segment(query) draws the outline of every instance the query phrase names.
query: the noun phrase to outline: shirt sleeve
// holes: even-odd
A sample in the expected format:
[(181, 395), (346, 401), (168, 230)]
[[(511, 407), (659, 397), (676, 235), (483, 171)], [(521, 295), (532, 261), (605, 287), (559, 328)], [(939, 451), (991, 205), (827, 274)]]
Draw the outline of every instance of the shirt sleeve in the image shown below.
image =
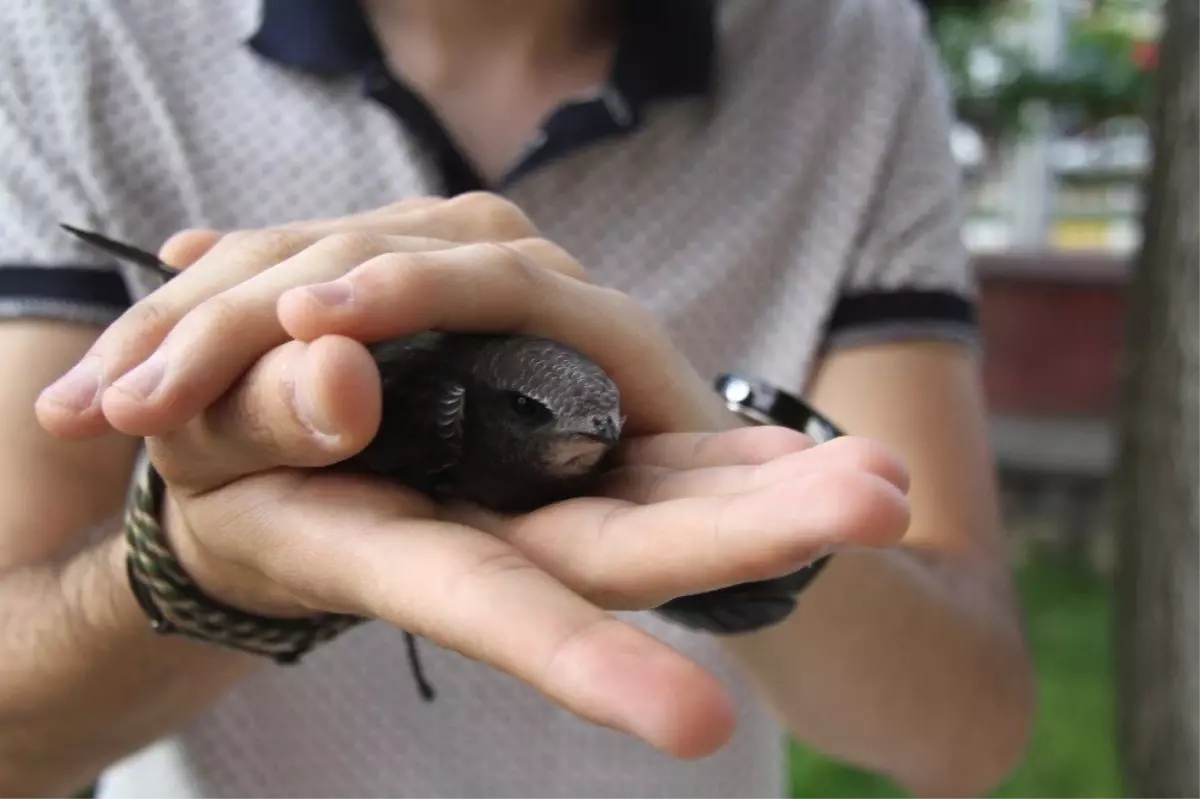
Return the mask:
[(0, 67), (6, 74), (0, 85), (0, 217), (0, 318), (41, 318), (105, 325), (115, 320), (131, 303), (124, 277), (113, 262), (74, 239), (59, 227), (60, 222), (87, 227), (97, 217), (84, 182), (72, 167), (64, 140), (64, 130), (70, 130), (55, 82), (54, 71), (40, 66), (56, 57), (69, 58), (71, 54), (46, 51), (69, 40), (39, 26), (36, 4), (19, 2), (5, 13), (6, 30), (0, 31)]
[(906, 96), (901, 98), (873, 197), (825, 331), (827, 347), (832, 349), (855, 345), (907, 340), (951, 340), (973, 344), (977, 341), (976, 288), (970, 258), (961, 236), (962, 213), (961, 172), (951, 150), (952, 103), (934, 44), (922, 25)]

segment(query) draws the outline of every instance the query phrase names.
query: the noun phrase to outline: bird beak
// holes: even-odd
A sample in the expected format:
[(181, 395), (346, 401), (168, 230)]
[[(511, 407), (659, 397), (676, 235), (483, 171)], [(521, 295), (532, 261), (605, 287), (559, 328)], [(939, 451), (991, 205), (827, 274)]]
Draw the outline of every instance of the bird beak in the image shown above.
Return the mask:
[(582, 433), (585, 437), (602, 443), (608, 446), (613, 446), (618, 443), (622, 426), (619, 420), (611, 415), (595, 422), (593, 429)]

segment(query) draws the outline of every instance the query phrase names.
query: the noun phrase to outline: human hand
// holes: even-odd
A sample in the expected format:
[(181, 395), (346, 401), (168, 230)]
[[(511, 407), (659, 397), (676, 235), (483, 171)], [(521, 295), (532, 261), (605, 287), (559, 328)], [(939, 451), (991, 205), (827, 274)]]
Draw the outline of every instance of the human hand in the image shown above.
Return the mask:
[[(627, 731), (672, 754), (687, 758), (712, 752), (732, 733), (732, 714), (721, 688), (693, 663), (605, 611), (649, 608), (677, 596), (789, 573), (828, 546), (889, 544), (902, 534), (905, 521), (902, 472), (891, 459), (852, 439), (807, 450), (807, 440), (787, 430), (741, 430), (702, 438), (677, 431), (720, 429), (725, 424), (711, 395), (645, 314), (622, 295), (590, 285), (569, 255), (521, 229), (504, 244), (464, 244), (480, 226), (451, 202), (221, 239), (185, 272), (111, 327), (88, 356), (96, 374), (115, 379), (161, 354), (157, 388), (145, 393), (109, 384), (73, 408), (46, 393), (38, 408), (45, 427), (67, 437), (88, 437), (110, 426), (146, 438), (151, 458), (170, 487), (166, 528), (190, 574), (213, 596), (251, 611), (284, 617), (322, 610), (376, 617), (513, 674), (586, 719)], [(573, 500), (508, 520), (465, 508), (445, 508), (399, 486), (307, 469), (341, 461), (366, 445), (379, 424), (379, 374), (361, 342), (429, 328), (530, 331), (574, 345), (606, 368), (620, 387), (634, 439), (622, 447), (603, 496)], [(304, 287), (348, 274), (354, 301), (332, 307), (312, 298)], [(406, 233), (447, 233), (456, 224), (461, 240), (413, 238)]]

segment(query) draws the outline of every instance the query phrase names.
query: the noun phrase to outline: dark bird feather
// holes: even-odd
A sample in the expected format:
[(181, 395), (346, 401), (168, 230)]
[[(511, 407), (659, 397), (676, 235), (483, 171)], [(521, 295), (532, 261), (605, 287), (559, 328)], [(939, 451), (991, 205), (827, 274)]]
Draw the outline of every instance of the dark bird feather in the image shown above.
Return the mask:
[[(556, 501), (588, 493), (593, 480), (602, 472), (623, 428), (618, 388), (596, 364), (570, 347), (548, 339), (508, 334), (470, 334), (427, 331), (367, 345), (380, 370), (383, 395), (381, 425), (366, 449), (328, 469), (389, 478), (442, 501), (464, 501), (502, 513), (526, 512)], [(723, 634), (746, 632), (784, 619), (795, 606), (794, 594), (815, 570), (805, 569), (787, 577), (744, 584), (678, 598), (656, 609), (661, 615), (687, 627)], [(64, 223), (63, 228), (96, 248), (168, 280), (179, 273), (152, 253)], [(421, 671), (413, 635), (405, 632), (410, 661), (423, 697), (431, 700), (433, 693)]]

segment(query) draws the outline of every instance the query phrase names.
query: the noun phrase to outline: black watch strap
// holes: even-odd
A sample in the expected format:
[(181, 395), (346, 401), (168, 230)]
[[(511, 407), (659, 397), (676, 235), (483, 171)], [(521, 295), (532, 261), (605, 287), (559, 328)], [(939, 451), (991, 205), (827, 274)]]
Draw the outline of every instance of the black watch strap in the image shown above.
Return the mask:
[(786, 427), (805, 433), (817, 443), (823, 443), (844, 434), (835, 424), (800, 398), (751, 376), (738, 373), (730, 373), (717, 376), (713, 386), (725, 401), (728, 408), (750, 421), (760, 424)]
[[(739, 584), (699, 594), (678, 597), (655, 609), (658, 614), (686, 627), (719, 635), (745, 634), (766, 628), (783, 621), (795, 610), (798, 596), (825, 567), (832, 556), (826, 553), (794, 572), (779, 578)], [(839, 428), (800, 398), (749, 375), (731, 373), (718, 376), (714, 381), (714, 388), (725, 401), (728, 408), (751, 423), (787, 427), (804, 433), (820, 444), (843, 434)]]

